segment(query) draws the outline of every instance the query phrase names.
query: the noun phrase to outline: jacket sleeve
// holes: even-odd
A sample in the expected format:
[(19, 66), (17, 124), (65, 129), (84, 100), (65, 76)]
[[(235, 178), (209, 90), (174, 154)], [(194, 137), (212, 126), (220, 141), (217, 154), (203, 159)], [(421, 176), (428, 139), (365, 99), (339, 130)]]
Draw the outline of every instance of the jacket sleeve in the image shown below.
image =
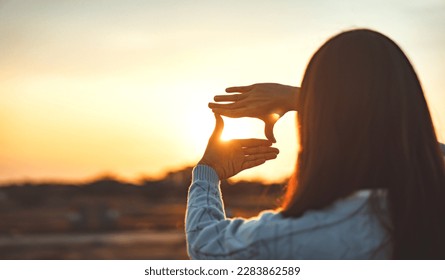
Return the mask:
[(226, 219), (219, 183), (219, 179), (215, 171), (210, 167), (203, 165), (198, 165), (193, 169), (192, 183), (189, 189), (185, 224), (188, 254), (193, 259), (251, 259), (260, 258), (259, 235), (261, 223), (258, 219)]

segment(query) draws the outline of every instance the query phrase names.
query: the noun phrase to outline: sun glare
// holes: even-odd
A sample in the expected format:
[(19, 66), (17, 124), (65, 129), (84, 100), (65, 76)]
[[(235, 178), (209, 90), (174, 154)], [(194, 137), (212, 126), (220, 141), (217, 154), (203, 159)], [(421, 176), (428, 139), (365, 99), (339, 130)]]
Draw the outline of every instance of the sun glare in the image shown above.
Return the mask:
[(275, 121), (276, 121), (280, 118), (280, 114), (276, 113), (273, 113), (272, 116)]

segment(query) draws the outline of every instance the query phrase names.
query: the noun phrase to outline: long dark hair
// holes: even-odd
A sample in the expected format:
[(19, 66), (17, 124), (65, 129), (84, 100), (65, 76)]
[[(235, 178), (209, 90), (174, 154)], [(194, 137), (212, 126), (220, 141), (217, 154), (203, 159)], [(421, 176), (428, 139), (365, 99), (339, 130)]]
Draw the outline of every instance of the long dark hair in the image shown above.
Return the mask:
[(390, 222), (389, 233), (393, 250), (393, 258), (412, 259), (445, 259), (445, 167), (431, 118), (420, 83), (414, 70), (408, 59), (397, 45), (387, 37), (371, 30), (360, 29), (342, 33), (328, 40), (313, 56), (306, 70), (298, 99), (297, 125), (300, 145), (295, 171), (289, 182), (281, 213), (287, 217), (298, 217), (310, 209), (320, 209), (361, 189), (386, 190)]

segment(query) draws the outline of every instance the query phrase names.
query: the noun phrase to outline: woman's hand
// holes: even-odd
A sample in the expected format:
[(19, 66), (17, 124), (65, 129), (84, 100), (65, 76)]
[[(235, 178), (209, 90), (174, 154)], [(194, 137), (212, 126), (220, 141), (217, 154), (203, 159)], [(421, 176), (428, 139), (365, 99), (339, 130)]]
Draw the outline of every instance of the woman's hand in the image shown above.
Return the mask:
[(265, 122), (265, 134), (267, 138), (273, 142), (276, 142), (273, 133), (273, 126), (280, 117), (289, 111), (297, 109), (296, 98), (299, 88), (275, 83), (260, 83), (248, 86), (232, 87), (226, 89), (226, 93), (232, 93), (239, 92), (239, 94), (219, 95), (214, 97), (214, 102), (232, 102), (227, 104), (215, 103), (209, 103), (209, 107), (213, 110), (214, 113), (234, 118), (249, 117), (259, 118)]
[(215, 128), (210, 138), (205, 152), (198, 164), (207, 165), (214, 169), (221, 180), (229, 178), (244, 170), (263, 164), (268, 160), (275, 159), (280, 150), (270, 147), (272, 143), (268, 140), (256, 139), (242, 139), (223, 141), (220, 139), (224, 126), (223, 118), (219, 115), (215, 114), (216, 122)]

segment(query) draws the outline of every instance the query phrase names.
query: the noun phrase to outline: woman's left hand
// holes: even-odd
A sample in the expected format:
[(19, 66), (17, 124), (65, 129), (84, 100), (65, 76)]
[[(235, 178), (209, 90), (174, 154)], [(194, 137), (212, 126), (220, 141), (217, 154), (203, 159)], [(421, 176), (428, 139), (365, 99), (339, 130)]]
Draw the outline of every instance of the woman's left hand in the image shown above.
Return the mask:
[(220, 180), (229, 178), (246, 169), (261, 165), (268, 160), (275, 159), (279, 152), (278, 148), (270, 147), (272, 145), (271, 141), (260, 139), (239, 139), (224, 141), (220, 139), (224, 126), (223, 118), (219, 115), (215, 114), (216, 122), (215, 128), (210, 138), (205, 152), (198, 164), (211, 166), (215, 170)]
[[(209, 106), (214, 113), (233, 118), (250, 117), (258, 118), (264, 121), (265, 125), (265, 136), (274, 143), (276, 142), (273, 131), (273, 127), (280, 117), (284, 115), (287, 111), (297, 110), (297, 97), (300, 91), (299, 87), (288, 86), (276, 83), (259, 83), (247, 86), (230, 87), (226, 89), (227, 95), (218, 95), (213, 98), (216, 103), (210, 102)], [(240, 94), (230, 94), (238, 92)], [(229, 103), (219, 103), (221, 102), (231, 102)]]

